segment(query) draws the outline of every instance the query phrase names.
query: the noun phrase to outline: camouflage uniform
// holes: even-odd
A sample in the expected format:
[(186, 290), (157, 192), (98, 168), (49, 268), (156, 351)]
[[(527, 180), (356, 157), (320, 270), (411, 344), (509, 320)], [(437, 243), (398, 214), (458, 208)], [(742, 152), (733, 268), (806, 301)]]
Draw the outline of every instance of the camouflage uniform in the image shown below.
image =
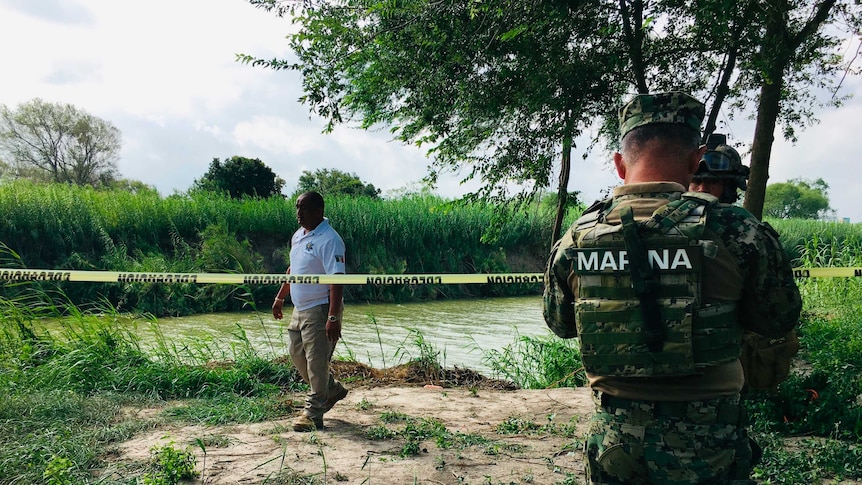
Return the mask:
[[(647, 484), (746, 483), (752, 461), (739, 394), (744, 382), (739, 360), (734, 355), (710, 363), (709, 359), (688, 375), (635, 377), (588, 369), (587, 374), (596, 405), (585, 447), (588, 484)], [(710, 305), (736, 304), (732, 322), (739, 340), (743, 329), (780, 337), (796, 324), (802, 304), (788, 260), (773, 231), (743, 209), (715, 202), (703, 204), (703, 240), (714, 247), (715, 253), (703, 258), (698, 307), (691, 311), (696, 314)], [(580, 321), (574, 306), (587, 297), (585, 289), (569, 250), (583, 246), (584, 224), (582, 220), (571, 227), (552, 249), (545, 276), (544, 317), (549, 327), (562, 338), (578, 337), (579, 328), (597, 323)], [(594, 205), (582, 219), (593, 217), (610, 227), (621, 224), (621, 213), (631, 208), (635, 221), (645, 221), (669, 202), (683, 198), (684, 187), (674, 182), (652, 182), (617, 186), (613, 198)], [(699, 128), (703, 107), (698, 118), (696, 100), (685, 95), (640, 96), (621, 113), (623, 134), (640, 126), (653, 123), (678, 123)], [(617, 345), (616, 350), (624, 354), (634, 345)], [(620, 276), (603, 279), (612, 287)], [(613, 297), (598, 305), (616, 306)], [(662, 309), (666, 327), (673, 323), (666, 320), (668, 309)], [(665, 343), (662, 353), (672, 346)]]
[[(789, 376), (792, 362), (799, 349), (799, 341), (795, 329), (778, 338), (767, 337), (751, 331), (744, 332), (740, 359), (745, 377), (745, 385), (742, 391), (743, 395), (761, 391), (775, 391), (780, 383)], [(750, 168), (743, 165), (739, 153), (731, 146), (726, 143), (726, 135), (714, 133), (709, 136), (706, 144), (707, 150), (693, 178), (689, 189), (708, 192), (717, 197), (721, 203), (736, 204), (740, 191), (746, 191)]]

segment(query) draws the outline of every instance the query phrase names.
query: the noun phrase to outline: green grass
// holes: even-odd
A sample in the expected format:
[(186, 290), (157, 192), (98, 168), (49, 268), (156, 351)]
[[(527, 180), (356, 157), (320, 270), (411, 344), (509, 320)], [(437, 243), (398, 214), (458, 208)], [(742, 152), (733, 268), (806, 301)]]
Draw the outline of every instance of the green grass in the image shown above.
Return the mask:
[(276, 419), (284, 416), (293, 414), (297, 409), (301, 409), (304, 403), (300, 402), (295, 403), (280, 397), (275, 394), (261, 397), (246, 397), (235, 394), (225, 394), (204, 399), (195, 399), (184, 402), (182, 406), (178, 406), (166, 409), (162, 414), (163, 416), (190, 423), (214, 426), (228, 424), (259, 422)]
[[(800, 359), (805, 365), (799, 372), (795, 372), (781, 387), (778, 398), (771, 401), (781, 407), (788, 419), (784, 426), (787, 432), (797, 434), (812, 433), (844, 439), (862, 440), (862, 282), (855, 278), (829, 278), (825, 279), (807, 279), (799, 281), (804, 304), (801, 324), (798, 330), (801, 344)], [(851, 266), (862, 266), (862, 251), (853, 246), (845, 246), (841, 252), (825, 251), (820, 246), (812, 244), (801, 255), (804, 264), (810, 266), (834, 263)], [(815, 390), (819, 398), (812, 400), (806, 388)], [(827, 252), (833, 255), (826, 259), (822, 255)]]
[(92, 398), (71, 392), (56, 391), (52, 392), (19, 393), (6, 397), (0, 409), (0, 441), (3, 445), (0, 449), (0, 482), (5, 483), (40, 483), (43, 474), (50, 467), (58, 469), (60, 459), (67, 460), (71, 465), (58, 474), (65, 476), (79, 476), (97, 461), (97, 451), (99, 447), (94, 445), (104, 443), (95, 435), (96, 429), (110, 426), (110, 419), (117, 411), (116, 404), (106, 399)]
[[(101, 190), (58, 184), (36, 184), (25, 181), (6, 181), (0, 185), (0, 213), (4, 213), (4, 224), (0, 225), (0, 243), (21, 257), (16, 261), (4, 261), (4, 266), (55, 269), (187, 273), (282, 273), (287, 268), (289, 237), (298, 228), (292, 200), (281, 198), (235, 200), (201, 191), (162, 197), (152, 191)], [(522, 210), (514, 211), (476, 202), (458, 203), (427, 194), (412, 195), (386, 200), (338, 196), (328, 197), (326, 213), (345, 241), (349, 273), (397, 274), (540, 272), (547, 254), (554, 212), (551, 197), (526, 203)], [(246, 309), (250, 302), (266, 306), (276, 290), (275, 286), (236, 287), (231, 285), (76, 283), (42, 283), (45, 289), (60, 289), (79, 307), (105, 301), (117, 309), (168, 316)], [(862, 246), (862, 225), (819, 221), (772, 220), (795, 264), (801, 264), (803, 253), (818, 252), (820, 265), (842, 266), (847, 262), (839, 259)], [(390, 302), (451, 298), (538, 294), (538, 284), (510, 285), (357, 285), (346, 288), (346, 300)], [(563, 225), (569, 225), (580, 210), (572, 207)], [(6, 288), (7, 295), (14, 295), (14, 289)]]
[(557, 387), (578, 387), (586, 385), (587, 381), (580, 357), (578, 343), (576, 339), (565, 340), (550, 335), (543, 337), (516, 336), (515, 341), (501, 350), (492, 349), (482, 352), (484, 362), (495, 374), (513, 382), (520, 387), (528, 389), (543, 389)]
[[(0, 483), (93, 483), (91, 471), (103, 467), (112, 447), (155, 424), (120, 417), (120, 407), (182, 399), (186, 406), (166, 408), (158, 419), (211, 424), (259, 421), (287, 413), (293, 404), (278, 397), (281, 391), (304, 389), (294, 369), (275, 358), (275, 349), (284, 347), (275, 335), (269, 352), (253, 349), (239, 327), (232, 335), (178, 342), (162, 337), (152, 349), (142, 349), (129, 325), (152, 325), (158, 334), (158, 320), (146, 315), (218, 310), (215, 300), (255, 310), (260, 302), (256, 292), (270, 299), (272, 288), (164, 285), (69, 284), (74, 296), (51, 286), (4, 283), (0, 291), (0, 418)], [(186, 272), (255, 270), (277, 260), (295, 224), (289, 201), (230, 201), (216, 198), (158, 197), (151, 194), (103, 193), (81, 188), (4, 184), (0, 186), (0, 208), (9, 222), (2, 227), (0, 261), (7, 268), (52, 262), (50, 267)], [(775, 394), (755, 396), (746, 401), (752, 420), (752, 434), (764, 447), (764, 459), (755, 471), (761, 482), (799, 484), (829, 479), (861, 479), (862, 399), (862, 280), (833, 278), (798, 280), (805, 304), (800, 327), (800, 365)], [(493, 215), (486, 208), (453, 206), (434, 198), (418, 197), (393, 202), (335, 199), (326, 210), (351, 241), (357, 272), (496, 271), (524, 269), (510, 263), (516, 245), (545, 259), (543, 213), (512, 216), (511, 226), (494, 245), (482, 242), (483, 230)], [(529, 389), (584, 384), (575, 340), (519, 337), (502, 351), (483, 352), (485, 361), (498, 375)], [(862, 266), (862, 230), (859, 225), (800, 221), (772, 221), (795, 260), (794, 266)], [(405, 415), (386, 417), (374, 430), (379, 439), (400, 440), (399, 455), (412, 456), (423, 442), (432, 441), (440, 447), (484, 446), (489, 454), (504, 452), (495, 441), (451, 432), (434, 420), (418, 420)], [(366, 288), (361, 295), (370, 299), (426, 298), (485, 295), (485, 289), (440, 288)], [(421, 334), (412, 333), (400, 350), (435, 373), (446, 374), (438, 352)], [(568, 433), (573, 424), (529, 423), (515, 416), (501, 422), (499, 432)], [(152, 463), (131, 467), (98, 483), (141, 483), (145, 474), (158, 481)], [(320, 477), (292, 475), (287, 469), (270, 483), (313, 483)], [(60, 323), (49, 332), (43, 325), (45, 319)], [(263, 247), (271, 248), (266, 258), (259, 256)], [(182, 459), (167, 467), (181, 468)]]
[[(83, 312), (71, 305), (53, 306), (56, 299), (37, 290), (12, 300), (0, 296), (0, 387), (6, 391), (0, 405), (0, 483), (91, 483), (90, 471), (102, 467), (112, 445), (127, 440), (153, 423), (121, 417), (121, 406), (160, 403), (167, 400), (192, 398), (187, 406), (166, 411), (162, 418), (202, 423), (249, 422), (265, 420), (292, 412), (292, 404), (278, 397), (282, 389), (302, 389), (295, 369), (277, 363), (275, 356), (261, 354), (251, 349), (247, 340), (238, 339), (228, 351), (213, 352), (218, 346), (201, 344), (196, 352), (176, 353), (177, 347), (160, 346), (148, 353), (143, 350), (134, 335), (127, 330), (131, 316), (122, 316), (108, 306), (97, 312)], [(172, 483), (176, 466), (163, 464), (162, 468), (144, 467), (129, 472), (147, 483)], [(59, 329), (49, 332), (41, 324), (46, 318), (59, 323)], [(120, 476), (117, 483), (127, 483)]]
[(483, 446), (487, 451), (501, 448), (501, 444), (477, 434), (469, 433), (451, 432), (438, 420), (431, 418), (415, 418), (403, 413), (397, 413), (387, 412), (380, 415), (380, 424), (369, 427), (365, 435), (371, 440), (393, 440), (401, 442), (397, 453), (399, 457), (405, 458), (419, 454), (425, 441), (432, 441), (440, 449), (462, 449), (472, 446)]
[[(796, 367), (789, 378), (780, 385), (777, 393), (756, 396), (746, 401), (750, 415), (752, 436), (764, 447), (763, 459), (754, 472), (758, 479), (777, 484), (802, 484), (819, 483), (826, 479), (862, 479), (862, 403), (862, 281), (853, 278), (798, 279), (803, 299), (803, 311), (798, 331), (801, 347)], [(799, 264), (810, 267), (847, 266), (862, 267), (862, 252), (858, 243), (852, 243), (852, 237), (845, 236), (840, 248), (825, 243), (829, 238), (812, 238), (798, 250)]]
[(858, 480), (862, 475), (862, 445), (836, 439), (816, 437), (789, 440), (779, 434), (761, 434), (756, 436), (764, 449), (763, 461), (754, 469), (753, 478), (775, 484), (800, 484), (822, 483), (828, 480)]
[[(494, 456), (502, 454), (508, 455), (525, 451), (524, 446), (512, 444), (475, 433), (451, 432), (439, 421), (432, 418), (415, 418), (403, 413), (386, 412), (381, 414), (379, 419), (381, 423), (367, 428), (366, 435), (369, 439), (393, 441), (398, 443), (397, 453), (400, 458), (407, 458), (418, 454), (425, 449), (426, 443), (433, 443), (438, 449), (445, 450), (451, 449), (462, 450), (471, 447), (479, 447), (484, 454)], [(575, 439), (577, 420), (566, 423), (554, 423), (555, 415), (548, 415), (546, 424), (537, 424), (512, 415), (497, 426), (496, 431), (498, 435), (525, 435), (540, 436), (557, 435)]]
[[(191, 342), (163, 343), (145, 352), (127, 328), (132, 317), (104, 307), (97, 313), (83, 312), (71, 306), (52, 307), (48, 296), (37, 292), (27, 298), (12, 300), (1, 298), (2, 322), (0, 337), (0, 385), (9, 392), (0, 405), (0, 483), (91, 483), (91, 470), (103, 467), (111, 447), (156, 424), (119, 418), (122, 405), (160, 404), (164, 409), (157, 420), (211, 425), (264, 421), (292, 413), (296, 404), (280, 396), (281, 390), (302, 390), (294, 370), (268, 355), (251, 349), (242, 332), (236, 331), (230, 344), (204, 338)], [(747, 402), (753, 419), (752, 434), (764, 446), (764, 458), (756, 471), (761, 480), (776, 483), (808, 483), (824, 478), (862, 479), (858, 460), (860, 451), (860, 343), (859, 330), (862, 311), (862, 286), (847, 280), (815, 279), (800, 282), (806, 304), (800, 333), (802, 370), (782, 384), (777, 394), (757, 397)], [(532, 388), (579, 384), (561, 378), (579, 379), (580, 363), (572, 341), (518, 337), (504, 352), (486, 352), (486, 360)], [(367, 429), (367, 439), (394, 440), (398, 457), (412, 457), (430, 442), (442, 449), (478, 446), (489, 455), (518, 452), (491, 438), (449, 431), (438, 420), (414, 418), (404, 413), (383, 413), (378, 424)], [(556, 423), (551, 415), (546, 423), (537, 423), (512, 415), (497, 424), (498, 434), (564, 435), (576, 443), (575, 423)], [(444, 373), (432, 344), (416, 333), (411, 336), (416, 361)], [(102, 483), (123, 483), (146, 476), (156, 484), (159, 479), (152, 463), (132, 467)], [(40, 329), (38, 322), (45, 318), (62, 319), (63, 324), (52, 334)], [(302, 483), (315, 478), (282, 471), (283, 483)], [(808, 388), (816, 388), (820, 399), (809, 401)], [(203, 439), (185, 446), (215, 447)], [(164, 406), (166, 400), (182, 399), (181, 406)], [(159, 325), (156, 319), (142, 318), (140, 324)]]
[(517, 415), (510, 416), (496, 426), (496, 431), (500, 434), (519, 434), (548, 435), (557, 435), (564, 436), (568, 438), (576, 438), (576, 428), (579, 418), (575, 415), (569, 422), (561, 424), (554, 422), (556, 415), (550, 413), (547, 417), (547, 422), (543, 424), (539, 424), (532, 421), (526, 420)]
[(785, 220), (767, 220), (781, 236), (781, 242), (788, 254), (794, 262), (794, 266), (810, 266), (814, 267), (825, 266), (859, 266), (850, 263), (858, 258), (859, 252), (862, 247), (862, 223), (848, 223), (793, 219)]

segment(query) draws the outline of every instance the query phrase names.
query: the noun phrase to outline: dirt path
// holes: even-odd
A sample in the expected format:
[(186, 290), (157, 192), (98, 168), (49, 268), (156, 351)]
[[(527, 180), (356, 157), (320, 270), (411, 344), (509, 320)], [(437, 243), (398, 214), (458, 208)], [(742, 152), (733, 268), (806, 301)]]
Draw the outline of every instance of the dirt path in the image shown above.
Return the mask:
[[(583, 483), (583, 469), (580, 445), (591, 410), (588, 389), (518, 390), (514, 391), (459, 388), (446, 389), (430, 388), (417, 384), (386, 387), (353, 388), (348, 396), (326, 415), (324, 430), (312, 433), (298, 433), (291, 430), (292, 415), (280, 420), (247, 425), (163, 427), (141, 434), (120, 446), (119, 462), (147, 461), (151, 447), (172, 444), (181, 447), (207, 437), (219, 437), (222, 446), (208, 446), (205, 458), (199, 446), (192, 445), (201, 477), (196, 483), (218, 484), (311, 483), (307, 481), (289, 481), (289, 477), (317, 474), (317, 483), (394, 484), (522, 484)], [(448, 433), (438, 444), (433, 437), (420, 441), (417, 455), (399, 456), (406, 444), (406, 423), (428, 423), (430, 419), (439, 421)], [(381, 435), (384, 426), (400, 435), (386, 439), (372, 439), (371, 434)], [(402, 422), (383, 422), (386, 414), (391, 417), (402, 417)], [(502, 427), (514, 434), (497, 432)]]

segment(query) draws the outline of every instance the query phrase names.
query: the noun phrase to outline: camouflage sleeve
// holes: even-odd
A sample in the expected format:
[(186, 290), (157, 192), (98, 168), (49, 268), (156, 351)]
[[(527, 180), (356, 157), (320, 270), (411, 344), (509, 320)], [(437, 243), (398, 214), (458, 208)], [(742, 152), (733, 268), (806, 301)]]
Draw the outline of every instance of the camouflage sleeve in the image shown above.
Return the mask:
[(577, 336), (577, 331), (575, 320), (573, 291), (569, 284), (570, 270), (571, 266), (560, 246), (565, 237), (553, 245), (544, 275), (543, 308), (543, 316), (548, 327), (558, 336), (562, 338), (572, 338)]
[(749, 295), (744, 295), (741, 310), (743, 326), (770, 337), (780, 337), (784, 335), (798, 324), (802, 306), (801, 296), (792, 272), (790, 260), (779, 241), (779, 236), (775, 230), (766, 223), (758, 223), (758, 240), (762, 246), (760, 254), (747, 276), (747, 286), (756, 289)]
[(771, 226), (759, 221), (742, 208), (734, 208), (730, 224), (725, 226), (734, 228), (724, 233), (732, 237), (724, 238), (729, 250), (737, 256), (744, 278), (744, 287), (739, 304), (740, 322), (744, 328), (769, 337), (781, 337), (797, 325), (802, 305), (801, 297), (793, 275), (790, 261), (779, 241), (779, 236)]

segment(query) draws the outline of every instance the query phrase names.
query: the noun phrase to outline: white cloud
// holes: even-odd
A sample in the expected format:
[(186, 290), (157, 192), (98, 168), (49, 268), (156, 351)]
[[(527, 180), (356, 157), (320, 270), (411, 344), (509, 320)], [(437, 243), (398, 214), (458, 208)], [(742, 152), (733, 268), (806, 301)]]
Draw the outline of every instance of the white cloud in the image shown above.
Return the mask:
[(795, 145), (779, 139), (774, 143), (770, 165), (770, 183), (781, 182), (796, 178), (812, 180), (822, 178), (829, 186), (830, 205), (836, 210), (836, 216), (839, 220), (846, 217), (853, 222), (862, 222), (862, 205), (859, 198), (862, 193), (862, 158), (859, 154), (859, 140), (862, 133), (862, 79), (852, 78), (846, 81), (848, 92), (853, 92), (858, 94), (841, 108), (822, 111), (818, 117), (820, 122), (799, 134), (799, 140)]
[(279, 152), (291, 155), (299, 155), (315, 148), (315, 139), (320, 136), (319, 130), (314, 130), (308, 126), (299, 126), (284, 119), (273, 116), (254, 116), (251, 120), (238, 123), (234, 128), (232, 133), (240, 147), (252, 146), (271, 152)]
[(244, 86), (254, 78), (256, 70), (235, 61), (237, 52), (247, 52), (264, 56), (284, 56), (288, 46), (284, 39), (289, 23), (242, 1), (232, 0), (156, 0), (133, 4), (108, 0), (81, 0), (78, 8), (92, 19), (89, 23), (57, 23), (19, 11), (4, 9), (0, 41), (7, 46), (16, 46), (5, 61), (15, 67), (16, 79), (4, 79), (4, 83), (15, 83), (14, 95), (19, 103), (37, 96), (58, 101), (73, 99), (91, 111), (108, 115), (120, 111), (144, 117), (194, 118), (196, 113), (217, 111), (241, 101)]

